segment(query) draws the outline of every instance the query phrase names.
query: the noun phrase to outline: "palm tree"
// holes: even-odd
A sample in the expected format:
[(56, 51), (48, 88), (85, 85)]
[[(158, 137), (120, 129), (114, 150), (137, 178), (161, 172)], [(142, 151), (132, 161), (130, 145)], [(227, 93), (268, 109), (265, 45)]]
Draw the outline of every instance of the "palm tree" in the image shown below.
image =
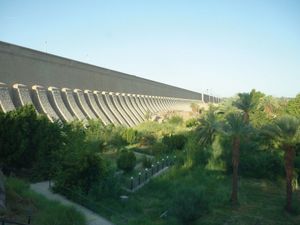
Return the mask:
[(292, 182), (294, 169), (295, 147), (298, 142), (299, 144), (299, 138), (300, 120), (295, 117), (290, 115), (286, 115), (277, 119), (274, 124), (269, 125), (264, 127), (263, 132), (271, 137), (274, 137), (279, 143), (281, 147), (284, 152), (284, 156), (286, 177), (286, 203), (285, 208), (288, 212), (292, 212), (292, 195), (293, 191), (292, 186)]
[(199, 119), (200, 124), (196, 130), (199, 138), (199, 141), (200, 145), (205, 146), (212, 145), (220, 126), (220, 123), (219, 123), (216, 115), (213, 109), (210, 109), (203, 117)]
[(232, 163), (233, 169), (232, 184), (232, 188), (231, 201), (233, 206), (236, 206), (238, 202), (238, 170), (240, 158), (240, 145), (242, 137), (247, 136), (247, 135), (250, 131), (250, 127), (249, 125), (245, 123), (243, 115), (239, 113), (235, 112), (236, 113), (231, 113), (227, 115), (225, 125), (224, 123), (223, 130), (223, 134), (227, 136), (231, 139), (232, 145)]
[(250, 111), (254, 109), (255, 108), (257, 103), (256, 102), (254, 98), (255, 91), (250, 92), (252, 93), (240, 93), (238, 94), (239, 98), (234, 102), (233, 101), (233, 106), (234, 106), (243, 111), (244, 115), (243, 116), (244, 122), (248, 124), (249, 122), (249, 115)]

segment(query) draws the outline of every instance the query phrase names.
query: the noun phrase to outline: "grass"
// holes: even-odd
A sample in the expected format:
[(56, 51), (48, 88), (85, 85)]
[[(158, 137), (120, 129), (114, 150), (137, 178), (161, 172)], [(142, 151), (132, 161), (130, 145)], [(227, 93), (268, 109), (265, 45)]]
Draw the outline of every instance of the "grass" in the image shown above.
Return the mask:
[(29, 186), (30, 185), (16, 178), (7, 178), (5, 186), (6, 186), (7, 210), (1, 213), (0, 216), (15, 221), (23, 223), (27, 223), (29, 213), (31, 216), (31, 224), (36, 225), (85, 225), (86, 223), (84, 216), (75, 209), (71, 207), (64, 206), (57, 202), (48, 200), (42, 196), (30, 190)]
[[(234, 209), (230, 206), (229, 200), (231, 188), (231, 178), (223, 173), (216, 171), (208, 171), (200, 168), (188, 169), (175, 167), (165, 174), (152, 180), (145, 186), (134, 194), (125, 193), (125, 190), (123, 194), (129, 195), (128, 202), (123, 202), (118, 199), (103, 199), (99, 204), (103, 206), (108, 206), (115, 211), (114, 215), (120, 215), (127, 218), (129, 222), (123, 223), (116, 219), (119, 216), (105, 215), (110, 219), (117, 224), (126, 224), (136, 225), (134, 224), (173, 225), (180, 224), (170, 212), (165, 218), (160, 218), (161, 215), (172, 208), (172, 201), (176, 195), (176, 190), (181, 187), (187, 186), (192, 187), (196, 190), (205, 190), (210, 207), (210, 211), (192, 224), (197, 225), (218, 225), (222, 224), (233, 225), (253, 225), (257, 224), (266, 225), (293, 225), (300, 224), (300, 195), (299, 191), (294, 194), (294, 205), (298, 208), (293, 215), (287, 214), (283, 209), (285, 201), (284, 185), (283, 181), (273, 182), (265, 180), (249, 179), (242, 178), (240, 181), (239, 198), (240, 204), (238, 208)], [(100, 207), (95, 210), (104, 215), (105, 213)]]

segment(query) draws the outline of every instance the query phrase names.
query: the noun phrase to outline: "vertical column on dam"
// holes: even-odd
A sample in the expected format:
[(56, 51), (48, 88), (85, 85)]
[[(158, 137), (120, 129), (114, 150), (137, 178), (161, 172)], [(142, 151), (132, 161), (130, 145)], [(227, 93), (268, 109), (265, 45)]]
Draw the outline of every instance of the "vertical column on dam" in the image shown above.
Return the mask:
[(133, 97), (135, 98), (137, 104), (143, 112), (145, 116), (145, 114), (149, 111), (150, 113), (150, 108), (149, 110), (145, 103), (142, 99), (141, 95), (137, 95)]
[(62, 88), (62, 96), (63, 100), (65, 103), (67, 107), (73, 116), (75, 116), (78, 120), (83, 121), (87, 120), (85, 116), (77, 104), (74, 97), (73, 92), (71, 89), (67, 88)]
[(152, 114), (153, 112), (154, 114), (155, 110), (152, 106), (148, 100), (148, 96), (144, 95), (141, 95), (141, 100), (144, 101), (147, 108)]
[(89, 106), (101, 121), (102, 121), (104, 125), (107, 125), (111, 123), (110, 121), (105, 114), (97, 104), (96, 101), (94, 94), (89, 90), (84, 90), (84, 93), (86, 97), (87, 103)]
[(22, 84), (14, 84), (13, 87), (14, 90), (17, 103), (18, 106), (33, 105), (35, 107), (31, 97), (30, 94), (29, 90), (27, 86)]
[(111, 111), (117, 119), (121, 125), (123, 125), (127, 127), (129, 126), (126, 122), (122, 116), (118, 111), (114, 104), (113, 105), (112, 99), (111, 97), (113, 93), (102, 92), (102, 93), (104, 96), (105, 101), (107, 105)]
[(107, 104), (104, 99), (105, 97), (103, 93), (100, 93), (100, 91), (94, 91), (95, 98), (97, 103), (99, 107), (105, 114), (112, 124), (113, 123), (115, 125), (121, 125), (121, 124), (114, 115), (112, 111), (109, 108)]
[(118, 97), (120, 94), (121, 93), (116, 93), (110, 92), (110, 95), (112, 99), (112, 101), (115, 106), (117, 110), (121, 115), (127, 124), (131, 127), (135, 125), (133, 121), (127, 113), (123, 108), (119, 101)]
[(0, 109), (5, 113), (11, 111), (15, 109), (15, 106), (12, 100), (11, 96), (9, 92), (8, 86), (4, 83), (0, 83)]
[(127, 113), (133, 121), (135, 124), (136, 125), (140, 123), (138, 116), (137, 116), (135, 111), (133, 107), (127, 102), (127, 95), (125, 93), (121, 93), (123, 94), (118, 95), (118, 97), (120, 101), (120, 103), (123, 108)]
[(48, 89), (49, 93), (49, 97), (50, 103), (51, 101), (54, 108), (55, 108), (59, 115), (62, 121), (70, 122), (74, 120), (73, 116), (71, 114), (66, 107), (62, 99), (61, 93), (59, 89), (55, 87), (49, 87)]
[(163, 111), (167, 111), (168, 110), (165, 104), (163, 97), (159, 96), (158, 98), (158, 102), (159, 100), (161, 107), (162, 105)]
[(148, 98), (151, 104), (155, 111), (156, 112), (160, 112), (160, 110), (156, 104), (156, 102), (154, 100), (154, 96), (148, 96)]
[(84, 94), (82, 90), (78, 89), (74, 89), (75, 99), (75, 100), (77, 103), (79, 107), (89, 120), (90, 119), (97, 119), (96, 115), (93, 113), (91, 109), (88, 105), (84, 96)]
[(138, 113), (144, 122), (144, 113), (145, 111), (140, 104), (141, 103), (138, 103), (136, 99), (136, 95), (134, 94), (128, 94), (129, 99), (131, 103)]
[(130, 99), (129, 95), (131, 94), (127, 94), (123, 93), (122, 96), (125, 102), (125, 103), (129, 109), (135, 117), (138, 122), (139, 123), (143, 122), (143, 117), (141, 116), (140, 115), (137, 108), (134, 107), (130, 100)]
[(33, 85), (32, 88), (34, 95), (35, 101), (39, 112), (45, 114), (49, 119), (49, 120), (53, 122), (60, 119), (58, 115), (52, 107), (47, 96), (47, 94), (46, 90), (43, 86), (37, 85)]
[(164, 112), (165, 110), (160, 101), (160, 97), (158, 96), (154, 96), (153, 99), (154, 97), (154, 101), (158, 107), (160, 111), (160, 112)]

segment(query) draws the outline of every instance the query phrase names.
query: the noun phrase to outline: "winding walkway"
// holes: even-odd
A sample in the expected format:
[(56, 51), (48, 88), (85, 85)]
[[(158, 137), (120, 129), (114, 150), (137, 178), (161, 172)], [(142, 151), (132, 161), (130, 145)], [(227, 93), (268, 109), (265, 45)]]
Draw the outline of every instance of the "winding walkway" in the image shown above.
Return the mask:
[(67, 199), (63, 196), (58, 194), (52, 193), (49, 189), (49, 183), (47, 180), (46, 182), (42, 182), (33, 184), (30, 185), (31, 189), (47, 198), (48, 199), (57, 201), (64, 205), (68, 206), (72, 206), (78, 210), (80, 212), (85, 215), (86, 219), (88, 225), (114, 225), (114, 224), (102, 217), (88, 209)]

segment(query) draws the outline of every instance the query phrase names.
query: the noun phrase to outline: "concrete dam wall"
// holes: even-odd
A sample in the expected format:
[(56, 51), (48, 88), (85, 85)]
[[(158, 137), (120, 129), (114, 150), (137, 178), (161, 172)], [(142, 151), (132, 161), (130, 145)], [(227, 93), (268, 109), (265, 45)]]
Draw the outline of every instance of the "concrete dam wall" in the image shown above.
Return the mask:
[(115, 71), (68, 59), (37, 51), (17, 46), (2, 42), (0, 42), (0, 81), (11, 85), (15, 83), (23, 83), (30, 86), (37, 84), (45, 86), (55, 86), (59, 88), (67, 87), (72, 89), (76, 88), (114, 92), (162, 96), (201, 100), (203, 96), (199, 93), (160, 83), (138, 77)]
[(64, 58), (18, 46), (2, 42), (0, 42), (0, 110), (6, 112), (27, 104), (33, 104), (38, 113), (42, 113), (48, 116), (49, 120), (61, 120), (69, 122), (75, 119), (81, 120), (96, 119), (101, 119), (104, 124), (108, 124), (112, 123), (117, 125), (132, 126), (144, 121), (146, 115), (150, 113), (154, 114), (174, 110), (178, 110), (189, 107), (190, 103), (211, 102), (216, 103), (220, 101), (218, 98), (153, 81), (111, 70)]

